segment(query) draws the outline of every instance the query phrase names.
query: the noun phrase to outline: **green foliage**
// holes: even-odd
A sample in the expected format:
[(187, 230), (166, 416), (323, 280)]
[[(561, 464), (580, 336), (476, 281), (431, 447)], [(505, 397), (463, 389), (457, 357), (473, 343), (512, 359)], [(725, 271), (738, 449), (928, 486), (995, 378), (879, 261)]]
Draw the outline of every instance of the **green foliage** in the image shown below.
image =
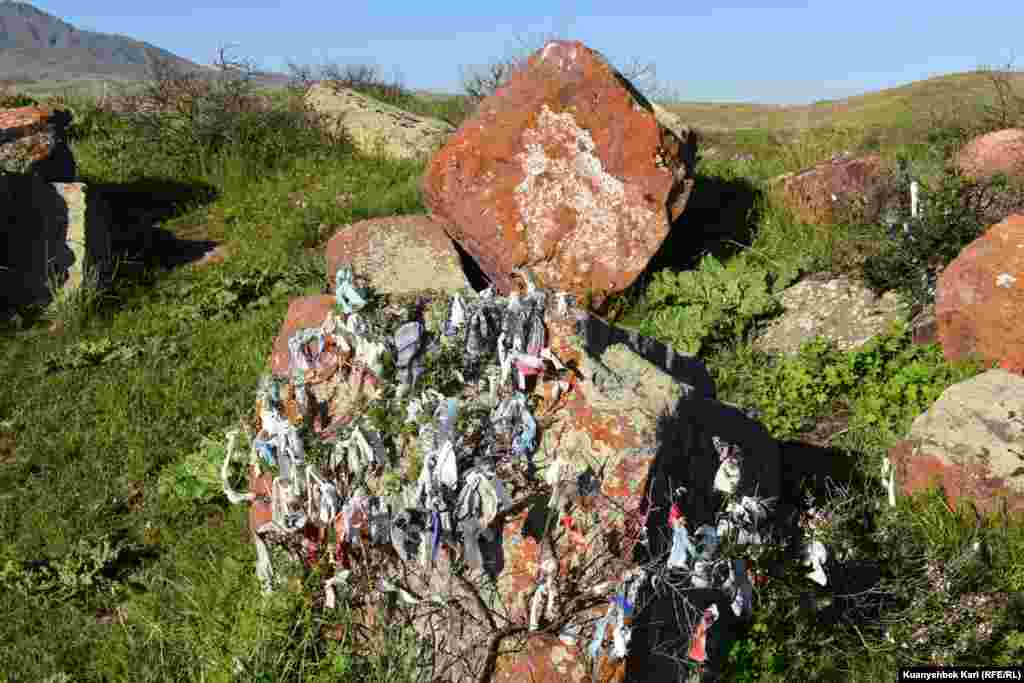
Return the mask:
[(1018, 630), (1014, 630), (1005, 635), (999, 647), (1000, 652), (997, 656), (993, 663), (999, 666), (1012, 666), (1017, 665), (1024, 660), (1024, 632)]
[(757, 319), (778, 311), (780, 306), (771, 293), (769, 274), (766, 270), (750, 265), (743, 259), (734, 259), (726, 266), (713, 256), (706, 255), (696, 270), (679, 272), (663, 270), (656, 273), (646, 292), (644, 307), (650, 314), (642, 328), (642, 332), (665, 340), (681, 352), (696, 354), (707, 344), (741, 339)]
[(156, 358), (173, 358), (181, 355), (185, 350), (178, 341), (159, 336), (154, 336), (138, 342), (126, 341), (116, 341), (107, 336), (95, 340), (85, 339), (48, 354), (42, 361), (42, 372), (49, 373), (98, 366), (106, 363), (127, 362), (143, 357)]
[(292, 264), (285, 270), (272, 270), (268, 267), (251, 267), (231, 272), (218, 271), (215, 276), (182, 281), (162, 292), (160, 296), (169, 306), (169, 318), (187, 326), (206, 321), (225, 321), (237, 319), (246, 313), (266, 309), (273, 303), (301, 293), (315, 275), (301, 264)]
[(72, 119), (67, 131), (68, 140), (74, 142), (89, 140), (109, 140), (113, 138), (122, 137), (131, 132), (131, 123), (126, 117), (102, 108), (94, 101), (86, 100), (81, 102), (67, 103), (62, 105), (72, 113)]
[[(884, 245), (879, 253), (868, 257), (863, 266), (863, 273), (866, 283), (877, 292), (892, 290), (900, 292), (910, 303), (924, 305), (933, 301), (935, 276), (969, 244), (980, 236), (988, 226), (986, 211), (1000, 196), (1010, 191), (1007, 179), (1003, 176), (984, 181), (969, 181), (951, 169), (930, 185), (921, 182), (921, 215), (916, 218), (901, 213), (891, 217), (888, 233), (878, 234)], [(909, 192), (909, 176), (905, 175), (902, 189)], [(905, 222), (909, 228), (909, 235), (905, 234), (902, 227)]]
[[(206, 503), (223, 497), (220, 470), (226, 454), (226, 444), (223, 437), (207, 437), (202, 439), (199, 449), (186, 457), (183, 461), (166, 467), (160, 475), (158, 484), (159, 495), (164, 498), (176, 497), (181, 500), (196, 504)], [(232, 471), (236, 476), (231, 483), (237, 488), (241, 482), (236, 469)]]
[(8, 558), (0, 567), (0, 584), (5, 592), (11, 591), (36, 604), (43, 606), (72, 602), (81, 603), (101, 595), (117, 597), (121, 588), (109, 570), (123, 553), (131, 549), (131, 545), (121, 541), (113, 541), (108, 534), (93, 540), (81, 538), (62, 556), (55, 559), (24, 562)]
[(728, 665), (734, 674), (732, 679), (740, 683), (747, 683), (760, 680), (767, 674), (778, 674), (783, 672), (785, 661), (782, 648), (772, 635), (769, 625), (765, 621), (762, 613), (755, 616), (755, 620), (747, 637), (735, 641), (731, 646), (728, 657)]
[(417, 382), (416, 389), (418, 393), (431, 388), (446, 396), (456, 395), (460, 393), (465, 384), (462, 373), (463, 361), (463, 352), (460, 346), (446, 340), (424, 354), (423, 359), (424, 371)]
[(899, 323), (889, 334), (874, 338), (858, 349), (843, 353), (821, 338), (805, 343), (796, 355), (778, 358), (751, 351), (736, 354), (729, 362), (722, 355), (711, 367), (720, 391), (730, 400), (757, 408), (762, 422), (777, 439), (790, 438), (811, 428), (818, 417), (846, 408), (853, 411), (852, 421), (859, 426), (886, 427), (895, 433), (905, 428), (914, 417), (924, 411), (949, 386), (975, 374), (982, 368), (973, 363), (949, 364), (935, 345), (925, 347), (913, 344), (908, 326)]
[(38, 106), (39, 102), (35, 99), (22, 93), (0, 93), (0, 109), (16, 108), (30, 106)]

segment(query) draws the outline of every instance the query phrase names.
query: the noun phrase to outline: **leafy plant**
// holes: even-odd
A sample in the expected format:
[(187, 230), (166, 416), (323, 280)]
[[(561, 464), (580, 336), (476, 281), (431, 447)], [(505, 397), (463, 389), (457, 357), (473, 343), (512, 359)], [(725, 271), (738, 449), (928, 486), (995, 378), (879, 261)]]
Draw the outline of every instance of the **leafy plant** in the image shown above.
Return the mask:
[(855, 351), (841, 352), (822, 337), (805, 343), (796, 355), (773, 359), (762, 353), (749, 351), (734, 356), (731, 363), (720, 357), (711, 367), (720, 391), (732, 400), (757, 408), (760, 420), (776, 438), (791, 438), (811, 428), (818, 417), (844, 409), (852, 410), (851, 422), (859, 426), (885, 427), (895, 433), (905, 428), (911, 420), (930, 406), (948, 386), (968, 378), (980, 370), (980, 366), (973, 363), (950, 364), (936, 345), (925, 347), (913, 344), (909, 328), (904, 324), (896, 324), (888, 334), (877, 336)]
[(641, 328), (641, 332), (663, 339), (682, 352), (696, 354), (708, 343), (734, 340), (742, 337), (758, 318), (777, 312), (780, 308), (778, 301), (772, 296), (768, 272), (756, 266), (752, 267), (742, 258), (733, 259), (726, 267), (712, 255), (705, 255), (696, 270), (676, 272), (668, 269), (656, 273), (646, 292), (644, 307), (650, 315)]
[(33, 98), (22, 93), (0, 92), (0, 109), (15, 108), (29, 106), (38, 106), (39, 102)]
[[(226, 453), (226, 444), (223, 437), (214, 438), (208, 436), (203, 438), (198, 450), (190, 454), (181, 462), (169, 466), (161, 473), (158, 483), (159, 494), (163, 497), (174, 497), (197, 504), (211, 501), (223, 497), (220, 472)], [(235, 480), (236, 487), (241, 483)]]
[(220, 321), (234, 320), (247, 311), (254, 311), (266, 308), (273, 302), (285, 297), (301, 293), (313, 275), (297, 265), (286, 271), (273, 271), (263, 268), (250, 268), (234, 273), (220, 273), (216, 279), (188, 280), (178, 283), (174, 289), (163, 294), (165, 301), (174, 304), (170, 312), (172, 318), (186, 324), (209, 320)]
[(11, 591), (44, 604), (59, 604), (82, 601), (96, 594), (116, 595), (120, 589), (110, 570), (121, 555), (130, 549), (130, 545), (124, 542), (112, 540), (107, 534), (93, 540), (79, 539), (67, 553), (56, 559), (21, 561), (9, 558), (0, 566), (0, 585), (6, 591)]
[(773, 637), (769, 625), (761, 618), (757, 618), (751, 628), (747, 637), (735, 641), (731, 646), (728, 657), (728, 664), (734, 673), (733, 680), (744, 683), (762, 680), (763, 675), (781, 673), (784, 669), (783, 650)]
[[(920, 192), (922, 212), (915, 218), (905, 210), (890, 218), (886, 231), (878, 237), (884, 241), (879, 253), (869, 256), (863, 264), (863, 275), (868, 286), (878, 292), (893, 290), (901, 292), (911, 304), (926, 305), (933, 302), (937, 276), (969, 244), (980, 236), (989, 225), (987, 215), (996, 202), (1004, 202), (1011, 191), (1006, 176), (998, 176), (989, 180), (968, 180), (954, 170), (948, 170), (930, 185), (922, 182)], [(909, 175), (904, 175), (904, 186), (909, 193)]]
[(95, 366), (107, 363), (126, 362), (145, 356), (165, 358), (178, 356), (185, 350), (177, 340), (154, 336), (143, 342), (115, 341), (108, 337), (91, 340), (81, 340), (56, 352), (52, 352), (43, 359), (43, 373), (50, 373)]

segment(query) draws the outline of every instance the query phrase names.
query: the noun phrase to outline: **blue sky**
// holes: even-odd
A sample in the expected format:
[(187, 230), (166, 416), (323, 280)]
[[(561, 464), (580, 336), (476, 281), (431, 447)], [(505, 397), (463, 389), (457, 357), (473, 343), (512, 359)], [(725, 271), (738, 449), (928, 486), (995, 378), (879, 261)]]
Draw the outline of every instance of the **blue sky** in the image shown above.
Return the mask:
[[(112, 0), (37, 0), (32, 4), (81, 28), (129, 35), (208, 65), (220, 44), (236, 44), (234, 55), (250, 57), (266, 69), (285, 71), (288, 59), (298, 63), (371, 63), (387, 77), (398, 77), (408, 87), (458, 92), (461, 66), (479, 65), (521, 51), (523, 42), (535, 48), (549, 34), (580, 40), (619, 63), (635, 59), (656, 64), (658, 80), (684, 100), (777, 103), (801, 103), (838, 98), (984, 65), (1024, 67), (1021, 27), (1024, 23), (1024, 2), (1013, 0), (939, 2), (918, 0), (722, 1), (689, 0), (632, 2), (560, 2), (548, 0), (410, 2), (406, 0), (293, 0), (289, 3), (264, 0), (175, 0), (171, 2)], [(623, 12), (630, 4), (638, 7), (635, 13)]]

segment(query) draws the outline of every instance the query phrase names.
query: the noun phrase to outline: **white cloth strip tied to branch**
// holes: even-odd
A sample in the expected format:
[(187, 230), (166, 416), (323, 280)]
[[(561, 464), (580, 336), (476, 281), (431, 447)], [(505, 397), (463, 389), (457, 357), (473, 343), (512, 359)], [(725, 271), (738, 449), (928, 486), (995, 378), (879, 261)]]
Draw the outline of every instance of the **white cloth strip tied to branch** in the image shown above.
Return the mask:
[(291, 488), (291, 481), (276, 476), (272, 483), (272, 499), (271, 503), (272, 515), (272, 523), (279, 531), (289, 534), (297, 533), (305, 526), (306, 518), (304, 512), (292, 510), (296, 507), (301, 507), (301, 499), (293, 494)]
[(557, 592), (557, 584), (558, 562), (552, 558), (546, 558), (542, 564), (542, 576), (538, 583), (531, 601), (529, 631), (539, 630), (541, 615), (549, 622), (556, 618)]
[(713, 485), (714, 489), (729, 495), (735, 493), (741, 477), (741, 469), (743, 462), (743, 453), (739, 446), (727, 442), (717, 436), (713, 436), (712, 440), (720, 459), (720, 465), (715, 477)]
[(896, 507), (895, 484), (895, 468), (887, 455), (883, 456), (881, 469), (883, 482), (885, 486), (890, 507)]
[(340, 511), (340, 497), (334, 484), (322, 477), (314, 467), (310, 466), (306, 468), (307, 482), (307, 517), (312, 520), (319, 527), (326, 527), (333, 523)]
[(342, 447), (345, 453), (345, 464), (350, 474), (358, 477), (366, 470), (376, 466), (383, 465), (383, 461), (370, 443), (360, 426), (358, 424), (352, 431), (348, 439), (344, 442)]
[(336, 597), (335, 586), (347, 585), (348, 579), (352, 572), (348, 570), (341, 570), (325, 582), (324, 586), (325, 592), (325, 608), (333, 610), (336, 606)]
[(448, 314), (445, 325), (444, 331), (446, 336), (455, 336), (458, 332), (460, 328), (464, 327), (467, 321), (466, 308), (464, 303), (460, 295), (454, 294), (450, 301)]
[(737, 532), (737, 543), (742, 545), (763, 543), (759, 528), (767, 520), (769, 509), (772, 504), (772, 500), (749, 496), (743, 496), (740, 500), (729, 503), (726, 508), (726, 514), (719, 522), (717, 528), (718, 536), (722, 537), (731, 532)]

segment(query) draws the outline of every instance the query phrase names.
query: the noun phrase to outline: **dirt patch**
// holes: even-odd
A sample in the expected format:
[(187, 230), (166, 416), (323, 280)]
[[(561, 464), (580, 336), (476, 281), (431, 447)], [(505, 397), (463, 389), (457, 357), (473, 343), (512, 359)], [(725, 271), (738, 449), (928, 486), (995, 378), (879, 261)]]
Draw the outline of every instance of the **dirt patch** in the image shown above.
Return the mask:
[(14, 435), (9, 433), (0, 432), (0, 465), (10, 465), (15, 463), (15, 444)]
[(849, 429), (851, 414), (848, 409), (842, 408), (826, 416), (819, 418), (812, 429), (798, 436), (798, 440), (810, 445), (822, 447), (831, 447), (833, 439)]

